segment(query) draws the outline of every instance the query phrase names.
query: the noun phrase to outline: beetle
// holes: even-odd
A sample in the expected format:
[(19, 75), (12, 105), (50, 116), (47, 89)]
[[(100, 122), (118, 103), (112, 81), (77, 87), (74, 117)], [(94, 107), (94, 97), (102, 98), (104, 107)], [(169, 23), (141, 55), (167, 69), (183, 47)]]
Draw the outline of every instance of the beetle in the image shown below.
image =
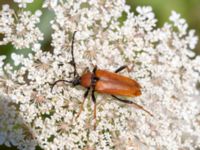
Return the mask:
[(73, 66), (74, 71), (70, 73), (73, 73), (74, 77), (71, 81), (65, 80), (59, 80), (55, 81), (52, 85), (52, 89), (59, 82), (64, 82), (71, 83), (73, 87), (79, 85), (87, 89), (84, 94), (82, 104), (80, 105), (80, 109), (76, 117), (76, 119), (78, 118), (81, 113), (82, 112), (84, 103), (88, 95), (90, 90), (92, 90), (91, 94), (92, 100), (94, 104), (94, 119), (95, 121), (94, 128), (96, 128), (96, 103), (95, 92), (105, 94), (111, 95), (113, 98), (119, 101), (124, 103), (133, 105), (135, 107), (144, 111), (150, 115), (153, 116), (149, 111), (145, 109), (140, 105), (132, 101), (124, 99), (119, 98), (118, 96), (134, 97), (142, 95), (141, 94), (141, 87), (139, 83), (135, 80), (128, 77), (117, 74), (121, 71), (125, 69), (129, 70), (128, 66), (124, 65), (115, 70), (115, 72), (111, 72), (106, 70), (98, 69), (96, 65), (91, 73), (87, 67), (81, 76), (80, 76), (77, 71), (76, 65), (74, 57), (74, 45), (76, 30), (73, 34), (72, 38), (71, 49), (71, 55), (72, 59), (69, 63)]

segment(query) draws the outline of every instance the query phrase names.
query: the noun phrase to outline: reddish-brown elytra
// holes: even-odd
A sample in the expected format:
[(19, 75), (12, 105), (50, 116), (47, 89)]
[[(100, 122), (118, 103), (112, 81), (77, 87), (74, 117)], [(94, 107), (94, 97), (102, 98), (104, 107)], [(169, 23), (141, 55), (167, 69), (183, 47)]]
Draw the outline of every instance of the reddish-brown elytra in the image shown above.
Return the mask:
[(125, 65), (120, 67), (114, 72), (115, 73), (104, 70), (97, 69), (96, 65), (91, 73), (87, 68), (81, 76), (78, 74), (74, 57), (74, 53), (73, 48), (75, 35), (76, 31), (75, 31), (72, 38), (71, 51), (72, 59), (70, 62), (74, 69), (73, 73), (74, 75), (74, 79), (70, 81), (66, 80), (58, 80), (53, 83), (52, 88), (59, 82), (66, 82), (70, 83), (74, 86), (80, 85), (88, 89), (85, 91), (83, 101), (80, 107), (80, 109), (76, 117), (77, 118), (78, 118), (82, 111), (84, 102), (87, 97), (90, 90), (92, 90), (91, 97), (92, 95), (92, 100), (94, 103), (94, 116), (95, 122), (94, 127), (96, 127), (96, 101), (94, 93), (96, 92), (104, 94), (108, 94), (115, 98), (118, 101), (133, 105), (135, 107), (143, 110), (152, 116), (153, 116), (150, 112), (145, 109), (140, 105), (129, 100), (125, 100), (118, 97), (117, 96), (135, 97), (141, 95), (141, 87), (139, 83), (137, 81), (127, 77), (118, 74), (118, 72), (122, 71), (123, 69), (127, 69), (129, 68)]

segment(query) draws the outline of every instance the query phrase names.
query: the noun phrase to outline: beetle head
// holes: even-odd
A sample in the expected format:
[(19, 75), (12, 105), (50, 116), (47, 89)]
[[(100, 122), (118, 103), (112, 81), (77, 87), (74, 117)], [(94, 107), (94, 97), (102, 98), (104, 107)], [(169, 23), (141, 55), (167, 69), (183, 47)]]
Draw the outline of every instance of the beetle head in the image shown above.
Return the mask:
[(73, 86), (75, 86), (80, 85), (81, 79), (81, 77), (80, 76), (76, 76), (71, 82)]

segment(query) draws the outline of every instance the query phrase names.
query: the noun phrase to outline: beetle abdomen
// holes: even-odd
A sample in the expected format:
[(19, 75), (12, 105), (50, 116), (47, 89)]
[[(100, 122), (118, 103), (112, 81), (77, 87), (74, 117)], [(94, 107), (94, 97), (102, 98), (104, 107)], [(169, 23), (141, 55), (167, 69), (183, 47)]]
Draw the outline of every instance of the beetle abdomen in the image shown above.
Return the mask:
[(96, 75), (99, 79), (96, 84), (95, 89), (97, 92), (102, 93), (114, 95), (127, 96), (132, 97), (141, 95), (141, 89), (140, 91), (141, 86), (134, 80), (124, 76), (120, 75), (116, 73), (109, 72), (104, 70), (97, 70), (96, 73)]

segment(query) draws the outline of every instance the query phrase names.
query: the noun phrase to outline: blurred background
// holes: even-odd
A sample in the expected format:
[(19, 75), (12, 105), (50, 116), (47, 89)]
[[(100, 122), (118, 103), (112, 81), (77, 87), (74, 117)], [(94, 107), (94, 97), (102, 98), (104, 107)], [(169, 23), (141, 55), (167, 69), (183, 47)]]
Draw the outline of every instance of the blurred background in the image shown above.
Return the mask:
[[(200, 0), (169, 0), (165, 1), (161, 0), (126, 0), (126, 3), (131, 6), (131, 10), (134, 11), (137, 6), (146, 6), (148, 5), (152, 7), (156, 17), (158, 19), (157, 26), (160, 27), (162, 26), (164, 22), (169, 21), (168, 19), (170, 15), (172, 10), (174, 10), (182, 15), (180, 16), (184, 18), (185, 18), (187, 22), (189, 25), (189, 29), (194, 29), (196, 30), (196, 34), (199, 38), (200, 36)], [(52, 31), (50, 27), (49, 21), (53, 18), (53, 13), (48, 10), (42, 8), (42, 3), (45, 1), (41, 0), (36, 0), (32, 3), (27, 5), (29, 6), (24, 10), (29, 10), (33, 12), (38, 9), (42, 9), (43, 13), (39, 27), (44, 34), (44, 41), (42, 41), (42, 49), (49, 50), (51, 50), (50, 42), (51, 40), (51, 35)], [(5, 46), (0, 46), (0, 55), (4, 54), (10, 57), (10, 53), (15, 50), (11, 44), (9, 44)], [(0, 9), (2, 9), (2, 5), (5, 4), (9, 4), (11, 8), (15, 9), (17, 13), (18, 10), (19, 11), (18, 5), (12, 1), (14, 0), (0, 0)], [(200, 55), (200, 42), (198, 42), (198, 44), (194, 50), (196, 53)], [(24, 49), (23, 53), (25, 54), (27, 53), (31, 51), (27, 49), (26, 49)], [(0, 34), (0, 41), (2, 38), (4, 36)], [(21, 50), (20, 53), (22, 52)]]

